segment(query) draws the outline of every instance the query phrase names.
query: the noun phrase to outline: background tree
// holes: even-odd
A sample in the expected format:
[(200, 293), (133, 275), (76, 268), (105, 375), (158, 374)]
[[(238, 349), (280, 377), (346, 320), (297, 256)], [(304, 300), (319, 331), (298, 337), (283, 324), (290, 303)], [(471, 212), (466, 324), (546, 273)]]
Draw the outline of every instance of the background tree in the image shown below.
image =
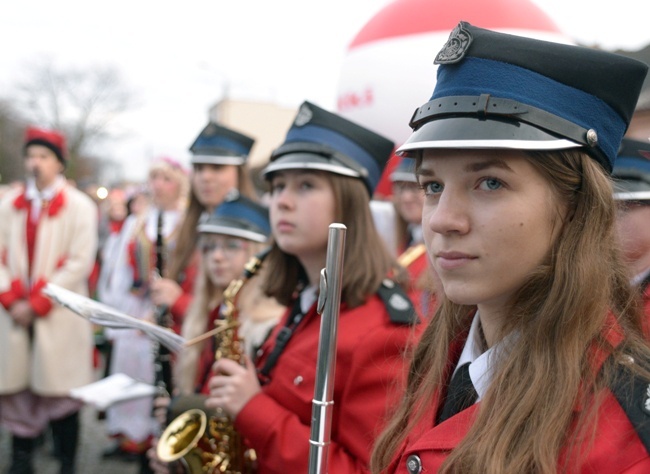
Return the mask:
[(96, 181), (103, 167), (114, 165), (110, 158), (97, 153), (103, 144), (110, 140), (119, 140), (125, 133), (118, 130), (116, 120), (119, 115), (135, 106), (134, 95), (124, 82), (117, 69), (110, 66), (93, 66), (82, 68), (57, 66), (48, 59), (40, 59), (26, 67), (23, 77), (12, 96), (12, 105), (16, 110), (20, 110), (24, 120), (35, 125), (54, 128), (63, 131), (67, 138), (69, 157), (66, 173), (67, 177), (78, 181)]
[(0, 184), (6, 184), (23, 179), (24, 173), (22, 158), (23, 132), (26, 124), (15, 109), (8, 101), (0, 99)]

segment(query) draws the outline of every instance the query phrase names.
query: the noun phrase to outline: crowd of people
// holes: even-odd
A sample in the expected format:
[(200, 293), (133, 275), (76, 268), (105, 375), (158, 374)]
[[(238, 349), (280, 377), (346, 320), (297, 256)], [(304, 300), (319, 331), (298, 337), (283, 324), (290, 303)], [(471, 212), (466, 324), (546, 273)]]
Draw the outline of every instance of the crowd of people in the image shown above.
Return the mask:
[[(182, 335), (189, 344), (182, 352), (169, 353), (141, 330), (99, 327), (109, 342), (105, 375), (121, 373), (157, 387), (156, 395), (117, 403), (105, 411), (107, 435), (115, 444), (105, 455), (137, 459), (141, 473), (188, 473), (184, 456), (169, 457), (159, 446), (177, 434), (165, 430), (188, 408), (198, 409), (211, 423), (205, 433), (213, 438), (210, 472), (304, 473), (310, 469), (310, 437), (320, 329), (318, 306), (321, 272), (326, 263), (330, 223), (346, 226), (330, 440), (326, 447), (326, 464), (332, 473), (641, 473), (650, 471), (650, 143), (625, 137), (648, 67), (641, 62), (611, 53), (499, 33), (460, 22), (436, 57), (437, 78), (432, 97), (412, 114), (410, 138), (402, 145), (306, 100), (299, 108), (282, 144), (273, 151), (257, 181), (246, 164), (255, 139), (219, 123), (208, 122), (191, 145), (190, 170), (166, 156), (151, 163), (146, 185), (134, 190), (112, 189), (101, 206), (65, 181), (65, 137), (58, 131), (31, 127), (25, 132), (25, 182), (0, 198), (0, 424), (12, 436), (11, 474), (31, 473), (36, 439), (50, 429), (62, 474), (74, 473), (81, 403), (69, 391), (94, 381), (93, 332), (99, 329), (50, 300), (42, 291), (50, 282)], [(379, 202), (375, 191), (382, 177), (391, 183), (391, 201)], [(220, 437), (216, 425), (238, 434)], [(399, 161), (385, 177), (388, 160)]]

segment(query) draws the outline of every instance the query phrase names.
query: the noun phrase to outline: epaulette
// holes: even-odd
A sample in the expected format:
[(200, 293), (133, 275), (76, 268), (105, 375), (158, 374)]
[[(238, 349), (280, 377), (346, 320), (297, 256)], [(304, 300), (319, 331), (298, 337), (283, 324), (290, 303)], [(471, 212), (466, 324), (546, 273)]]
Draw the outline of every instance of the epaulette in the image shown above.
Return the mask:
[(391, 322), (398, 324), (405, 324), (410, 325), (419, 323), (419, 318), (412, 302), (400, 285), (396, 284), (392, 279), (385, 278), (377, 291), (377, 293), (383, 301), (389, 315)]
[[(639, 376), (632, 371), (624, 364), (618, 363), (616, 369), (616, 375), (611, 389), (615, 397), (623, 409), (648, 453), (650, 453), (650, 383)], [(634, 363), (632, 359), (630, 362)]]

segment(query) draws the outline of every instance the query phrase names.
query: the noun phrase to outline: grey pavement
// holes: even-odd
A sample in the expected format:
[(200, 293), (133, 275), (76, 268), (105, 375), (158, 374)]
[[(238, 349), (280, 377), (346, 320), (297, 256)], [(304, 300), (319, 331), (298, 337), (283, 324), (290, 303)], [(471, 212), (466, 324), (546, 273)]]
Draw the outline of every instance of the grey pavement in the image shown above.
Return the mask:
[[(112, 443), (106, 435), (105, 422), (98, 419), (98, 411), (91, 406), (85, 406), (81, 412), (81, 425), (80, 442), (77, 457), (77, 474), (137, 474), (139, 470), (138, 463), (111, 458), (107, 459), (102, 459), (102, 453), (111, 447)], [(46, 437), (45, 443), (36, 450), (34, 460), (35, 474), (59, 474), (59, 463), (51, 454), (52, 448), (50, 439)], [(11, 442), (11, 435), (5, 431), (0, 431), (0, 473), (5, 473), (10, 464)]]

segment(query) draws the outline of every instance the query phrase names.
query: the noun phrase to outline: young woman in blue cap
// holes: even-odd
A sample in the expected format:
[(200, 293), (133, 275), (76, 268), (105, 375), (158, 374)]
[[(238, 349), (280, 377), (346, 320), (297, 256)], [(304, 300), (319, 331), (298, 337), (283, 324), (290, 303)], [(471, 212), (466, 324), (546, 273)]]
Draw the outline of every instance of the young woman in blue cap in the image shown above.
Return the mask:
[(469, 473), (650, 472), (647, 389), (650, 350), (641, 330), (642, 316), (617, 250), (615, 235), (615, 207), (609, 174), (648, 68), (644, 64), (604, 52), (492, 32), (461, 22), (437, 56), (438, 78), (432, 99), (417, 110), (410, 121), (414, 132), (398, 151), (416, 157), (418, 179), (425, 193), (423, 228), (428, 254), (441, 281), (440, 305), (414, 352), (406, 391), (393, 417), (374, 448), (372, 471), (378, 473), (456, 472)]
[(419, 185), (415, 172), (415, 159), (407, 157), (403, 157), (389, 177), (391, 184), (392, 200), (395, 211), (395, 230), (398, 254), (397, 260), (407, 271), (409, 278), (407, 289), (410, 297), (416, 307), (417, 313), (425, 317), (432, 315), (435, 311), (435, 278), (426, 251), (422, 234), (422, 213), (424, 201), (424, 195)]
[[(230, 192), (212, 214), (204, 216), (197, 226), (198, 246), (201, 256), (200, 266), (194, 290), (192, 303), (183, 322), (182, 334), (188, 341), (195, 340), (209, 331), (213, 330), (218, 319), (223, 317), (221, 310), (224, 299), (224, 293), (232, 281), (242, 278), (247, 262), (270, 246), (270, 226), (267, 209), (252, 200), (242, 196), (236, 190)], [(236, 297), (235, 305), (237, 314), (233, 315), (239, 323), (237, 334), (247, 356), (252, 357), (286, 309), (274, 299), (264, 295), (260, 285), (263, 273), (269, 270), (263, 263), (261, 269), (244, 282)], [(215, 359), (215, 336), (190, 345), (179, 355), (174, 368), (174, 397), (171, 416), (165, 415), (165, 419), (174, 418), (189, 408), (203, 408), (203, 403), (208, 391), (207, 385)], [(171, 466), (159, 460), (155, 445), (148, 453), (151, 469), (157, 473), (178, 472), (173, 462)], [(158, 406), (168, 405), (170, 399), (158, 400)]]
[(236, 189), (242, 195), (254, 199), (255, 195), (246, 164), (248, 156), (254, 144), (254, 139), (237, 131), (211, 121), (202, 130), (190, 148), (192, 169), (189, 199), (178, 234), (176, 245), (170, 255), (169, 261), (163, 277), (152, 283), (152, 301), (158, 306), (167, 306), (173, 318), (175, 331), (179, 331), (184, 317), (191, 304), (194, 281), (198, 270), (198, 256), (195, 251), (198, 237), (197, 225), (202, 214), (211, 214), (230, 191)]
[[(232, 280), (241, 278), (246, 264), (250, 259), (270, 245), (270, 228), (267, 209), (235, 191), (230, 193), (211, 215), (201, 221), (197, 228), (199, 235), (198, 248), (201, 254), (200, 270), (194, 290), (194, 298), (183, 324), (182, 334), (188, 341), (212, 329), (223, 301), (224, 292)], [(259, 277), (263, 276), (261, 270), (242, 287), (237, 296), (237, 318), (240, 324), (238, 332), (245, 345), (244, 351), (249, 357), (253, 357), (257, 348), (261, 345), (285, 309), (273, 299), (265, 296), (261, 291)], [(197, 392), (207, 394), (207, 381), (215, 356), (215, 349), (207, 340), (203, 343), (190, 346), (180, 354), (175, 369), (177, 394), (185, 395)]]
[(623, 257), (629, 269), (631, 283), (643, 295), (646, 331), (650, 337), (650, 142), (624, 138), (612, 174), (615, 181), (614, 188), (614, 198), (618, 204), (618, 210), (616, 222)]
[(367, 472), (372, 441), (381, 428), (392, 390), (403, 374), (403, 356), (417, 319), (405, 293), (391, 277), (398, 274), (396, 262), (391, 258), (374, 226), (369, 206), (370, 196), (393, 149), (392, 142), (368, 130), (305, 101), (282, 145), (274, 151), (270, 163), (263, 171), (271, 186), (270, 215), (274, 244), (267, 258), (268, 267), (273, 271), (265, 281), (265, 291), (290, 308), (263, 347), (255, 365), (249, 363), (245, 368), (229, 360), (219, 360), (214, 367), (216, 375), (209, 382), (211, 392), (206, 406), (223, 408), (234, 421), (234, 426), (256, 452), (260, 474), (303, 473), (308, 471), (310, 429), (320, 327), (316, 306), (320, 270), (325, 267), (330, 223), (341, 222), (348, 228), (345, 251), (334, 386), (334, 406), (329, 453), (329, 471), (338, 474)]

